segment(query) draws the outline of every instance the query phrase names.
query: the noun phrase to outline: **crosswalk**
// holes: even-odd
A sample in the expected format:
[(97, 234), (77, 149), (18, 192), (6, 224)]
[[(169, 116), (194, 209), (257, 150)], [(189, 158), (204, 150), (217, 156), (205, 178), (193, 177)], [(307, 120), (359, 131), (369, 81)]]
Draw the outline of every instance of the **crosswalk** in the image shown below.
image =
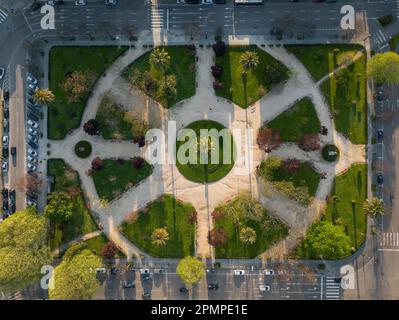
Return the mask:
[(380, 247), (384, 248), (395, 247), (399, 247), (399, 232), (382, 232), (380, 236), (380, 240), (379, 243)]
[(7, 20), (8, 15), (4, 10), (0, 9), (0, 24)]
[(374, 38), (377, 42), (380, 45), (385, 44), (387, 40), (385, 36), (381, 30), (379, 30), (373, 34)]
[(163, 9), (157, 9), (156, 7), (152, 7), (151, 10), (151, 29), (154, 30), (160, 30), (164, 28), (164, 15), (165, 13)]
[(340, 282), (336, 283), (338, 282), (335, 281), (336, 277), (327, 276), (325, 281), (325, 300), (340, 300), (341, 288)]

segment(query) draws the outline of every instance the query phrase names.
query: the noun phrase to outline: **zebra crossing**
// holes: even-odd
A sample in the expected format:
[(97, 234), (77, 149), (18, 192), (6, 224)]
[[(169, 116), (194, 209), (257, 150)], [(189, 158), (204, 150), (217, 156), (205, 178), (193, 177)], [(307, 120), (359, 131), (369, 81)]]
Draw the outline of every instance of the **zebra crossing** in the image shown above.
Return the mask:
[(380, 236), (379, 246), (382, 248), (388, 248), (399, 247), (399, 232), (382, 232), (382, 233)]
[(7, 19), (8, 15), (4, 10), (0, 9), (0, 24), (2, 23)]
[(18, 292), (8, 295), (7, 300), (23, 300), (23, 298), (21, 292)]
[(154, 30), (160, 30), (164, 28), (164, 17), (165, 13), (163, 9), (157, 9), (156, 7), (152, 7), (151, 10), (151, 29)]
[(325, 282), (325, 300), (340, 300), (341, 290), (341, 286), (340, 282), (336, 282), (336, 277), (328, 276), (327, 275)]
[(385, 44), (387, 40), (385, 36), (381, 30), (378, 30), (378, 31), (374, 33), (374, 38), (377, 42), (380, 45)]

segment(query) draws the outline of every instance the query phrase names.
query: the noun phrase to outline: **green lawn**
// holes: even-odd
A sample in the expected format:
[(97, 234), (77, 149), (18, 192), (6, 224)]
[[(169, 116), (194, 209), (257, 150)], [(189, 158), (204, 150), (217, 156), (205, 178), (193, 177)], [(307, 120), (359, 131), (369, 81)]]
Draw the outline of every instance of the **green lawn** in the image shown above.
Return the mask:
[[(336, 129), (350, 139), (353, 144), (365, 144), (367, 141), (367, 114), (366, 91), (366, 59), (364, 55), (348, 68), (347, 77), (343, 79), (336, 75), (327, 80), (321, 85), (321, 89), (326, 98), (329, 103), (332, 114), (333, 112)], [(341, 81), (336, 80), (341, 78)]]
[[(201, 165), (199, 151), (197, 155), (197, 164), (189, 163), (185, 164), (181, 164), (177, 158), (177, 167), (181, 174), (189, 180), (194, 182), (205, 183), (205, 182), (209, 183), (217, 181), (223, 178), (230, 172), (234, 165), (234, 151), (232, 147), (230, 150), (230, 154), (228, 158), (230, 163), (223, 163), (224, 156), (223, 145), (224, 138), (219, 137), (219, 162), (215, 164), (211, 163), (211, 157), (209, 157), (209, 164), (202, 164)], [(208, 120), (201, 120), (190, 124), (185, 128), (194, 130), (199, 140), (201, 129), (209, 129), (207, 130), (215, 129), (219, 132), (226, 127), (217, 122)], [(181, 146), (185, 144), (185, 141), (177, 141), (176, 146), (176, 153)], [(233, 139), (231, 133), (229, 133), (233, 146)]]
[(279, 181), (287, 181), (292, 182), (295, 187), (303, 187), (307, 188), (309, 194), (312, 198), (316, 194), (320, 179), (320, 174), (316, 171), (313, 168), (308, 162), (301, 162), (300, 166), (297, 173), (289, 173), (281, 167), (274, 172), (272, 182)]
[[(87, 249), (91, 250), (94, 254), (101, 255), (101, 250), (103, 246), (109, 242), (108, 238), (103, 234), (102, 234), (98, 236), (84, 241), (84, 242), (87, 246)], [(124, 258), (125, 256), (123, 253), (118, 250), (115, 256), (115, 258)]]
[[(367, 228), (367, 221), (363, 209), (363, 204), (367, 196), (367, 164), (355, 164), (346, 172), (337, 176), (334, 181), (332, 192), (328, 200), (326, 209), (322, 219), (330, 221), (334, 223), (341, 223), (344, 227), (347, 234), (351, 238), (352, 245), (355, 249), (359, 248), (365, 240)], [(305, 239), (295, 250), (295, 255), (297, 258), (306, 259), (314, 258), (309, 250)]]
[(101, 132), (101, 136), (105, 139), (133, 140), (132, 127), (131, 122), (125, 120), (125, 110), (121, 109), (123, 108), (108, 98), (104, 98), (101, 103), (96, 115), (96, 120), (98, 121)]
[(107, 201), (111, 201), (125, 191), (132, 187), (152, 174), (153, 167), (146, 162), (144, 162), (143, 168), (135, 168), (133, 165), (131, 160), (118, 160), (104, 159), (104, 167), (100, 170), (92, 170), (92, 176), (98, 196), (102, 199), (106, 199)]
[[(188, 218), (195, 210), (191, 204), (181, 202), (169, 195), (165, 195), (147, 206), (145, 212), (140, 211), (136, 222), (126, 222), (121, 225), (122, 231), (126, 237), (141, 249), (147, 253), (155, 257), (170, 258), (180, 258), (193, 255), (194, 253), (195, 229), (196, 231), (195, 223), (190, 223)], [(169, 239), (165, 246), (158, 247), (151, 244), (151, 234), (157, 228), (167, 228), (169, 235)]]
[[(224, 88), (215, 90), (216, 95), (223, 97), (230, 100), (241, 107), (246, 108), (250, 105), (258, 100), (271, 89), (272, 85), (265, 77), (265, 69), (267, 65), (275, 64), (279, 66), (280, 74), (280, 82), (289, 79), (289, 71), (286, 67), (263, 50), (254, 45), (252, 46), (230, 46), (226, 53), (222, 56), (216, 58), (216, 65), (222, 66), (224, 71), (220, 81), (224, 84)], [(242, 76), (243, 68), (239, 62), (240, 56), (246, 51), (254, 51), (258, 54), (259, 60), (259, 64), (253, 71), (249, 71), (245, 82)]]
[(309, 97), (305, 97), (297, 102), (286, 111), (278, 116), (267, 124), (268, 128), (274, 129), (279, 131), (282, 142), (300, 142), (306, 134), (315, 134), (319, 133), (321, 126), (313, 103)]
[(82, 193), (79, 180), (78, 173), (65, 164), (64, 160), (58, 159), (50, 159), (48, 162), (48, 175), (53, 176), (55, 180), (51, 190), (57, 192), (68, 191), (78, 195), (73, 197), (73, 199), (76, 209), (71, 220), (65, 223), (57, 230), (52, 242), (52, 247), (54, 248), (61, 244), (72, 240), (80, 235), (96, 231), (98, 228), (86, 206)]
[[(364, 47), (355, 44), (343, 45), (335, 44), (337, 45), (291, 45), (285, 46), (286, 49), (297, 57), (307, 69), (316, 82), (323, 77), (332, 72), (340, 63), (344, 62), (346, 57), (352, 57), (360, 50)], [(339, 49), (336, 55), (334, 49)]]
[[(196, 90), (195, 69), (195, 56), (194, 52), (189, 50), (188, 46), (168, 46), (164, 47), (169, 54), (170, 58), (170, 65), (167, 70), (167, 74), (176, 76), (176, 82), (177, 93), (175, 97), (167, 97), (163, 95), (158, 84), (156, 93), (151, 96), (166, 108), (171, 107), (177, 103), (194, 95)], [(141, 72), (148, 71), (154, 78), (160, 82), (163, 81), (163, 72), (154, 66), (150, 65), (149, 60), (150, 53), (146, 53), (133, 62), (123, 73), (123, 74), (127, 80), (135, 68)]]
[(64, 47), (59, 47), (53, 47), (50, 52), (49, 67), (49, 87), (55, 95), (56, 100), (49, 105), (48, 126), (48, 137), (55, 140), (64, 138), (69, 131), (79, 127), (89, 94), (87, 94), (78, 101), (73, 103), (68, 103), (68, 94), (59, 86), (64, 81), (66, 76), (74, 71), (93, 70), (99, 78), (112, 63), (116, 59), (128, 48), (126, 47), (116, 47), (106, 46), (76, 47), (72, 46)]
[(223, 246), (217, 246), (215, 249), (216, 258), (222, 259), (241, 258), (247, 258), (251, 259), (256, 257), (265, 251), (274, 243), (288, 235), (288, 227), (276, 218), (274, 227), (269, 231), (265, 231), (260, 224), (261, 223), (251, 220), (242, 221), (242, 225), (254, 229), (257, 235), (257, 239), (255, 243), (246, 245), (241, 242), (239, 236), (241, 228), (236, 226), (233, 221), (229, 216), (226, 215), (218, 219), (214, 223), (214, 228), (223, 228), (227, 235), (228, 239)]

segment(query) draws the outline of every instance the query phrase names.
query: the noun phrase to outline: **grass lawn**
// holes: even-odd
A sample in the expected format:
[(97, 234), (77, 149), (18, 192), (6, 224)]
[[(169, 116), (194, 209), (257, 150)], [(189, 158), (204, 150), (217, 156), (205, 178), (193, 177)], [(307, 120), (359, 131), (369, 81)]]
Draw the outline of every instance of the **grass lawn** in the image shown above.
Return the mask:
[(327, 80), (321, 85), (321, 89), (327, 100), (329, 102), (330, 108), (334, 116), (335, 125), (337, 130), (346, 136), (355, 144), (365, 144), (367, 141), (367, 115), (366, 92), (366, 59), (364, 55), (348, 68), (348, 77), (343, 80), (337, 81), (340, 77), (336, 75)]
[[(223, 145), (224, 138), (219, 137), (219, 144), (218, 148), (219, 152), (219, 162), (215, 164), (211, 163), (211, 157), (208, 157), (209, 164), (201, 164), (199, 151), (197, 155), (197, 164), (190, 163), (184, 164), (180, 163), (177, 159), (177, 167), (181, 174), (191, 181), (202, 183), (209, 183), (217, 181), (223, 178), (230, 172), (234, 165), (233, 147), (231, 148), (229, 158), (228, 157), (230, 163), (223, 163), (224, 156)], [(199, 140), (201, 129), (209, 129), (207, 130), (215, 129), (219, 132), (221, 130), (226, 128), (218, 122), (207, 120), (201, 120), (192, 123), (185, 128), (194, 130)], [(176, 151), (178, 151), (181, 146), (185, 144), (185, 141), (177, 141), (176, 146)], [(233, 146), (233, 139), (231, 133), (229, 133)], [(198, 146), (196, 150), (199, 150)]]
[[(323, 77), (330, 73), (340, 64), (345, 61), (345, 57), (353, 57), (357, 51), (361, 50), (362, 46), (354, 44), (345, 45), (335, 45), (289, 45), (284, 47), (299, 59), (314, 79), (316, 81), (320, 80)], [(340, 49), (335, 58), (334, 49)]]
[[(195, 211), (194, 207), (190, 204), (181, 202), (170, 195), (164, 195), (164, 196), (149, 204), (146, 210), (139, 212), (137, 219), (133, 222), (126, 222), (121, 225), (121, 230), (126, 237), (141, 249), (147, 253), (155, 257), (170, 258), (180, 258), (194, 254), (195, 228), (195, 224), (189, 222), (188, 216)], [(157, 228), (167, 228), (169, 235), (169, 239), (164, 247), (154, 246), (151, 242), (151, 234)]]
[(319, 133), (321, 126), (313, 103), (309, 97), (305, 97), (297, 102), (286, 111), (278, 116), (267, 124), (268, 128), (274, 129), (279, 131), (282, 142), (298, 142), (302, 140), (305, 134), (315, 134)]
[(398, 46), (399, 42), (399, 33), (396, 34), (389, 40), (390, 48), (392, 51), (395, 51)]
[(312, 166), (307, 162), (301, 162), (300, 166), (297, 173), (289, 173), (281, 167), (274, 172), (272, 181), (288, 181), (292, 182), (295, 187), (306, 187), (310, 196), (312, 197), (315, 196), (319, 184), (320, 178), (320, 174), (312, 168)]
[[(104, 234), (102, 234), (98, 236), (84, 241), (84, 242), (87, 246), (87, 249), (91, 250), (94, 254), (101, 255), (101, 248), (110, 241), (108, 239)], [(124, 258), (125, 256), (123, 253), (118, 250), (116, 254), (115, 253), (115, 258)]]
[(116, 197), (140, 182), (152, 174), (152, 166), (145, 162), (142, 168), (135, 168), (133, 165), (131, 160), (118, 160), (104, 159), (104, 167), (100, 170), (92, 170), (92, 177), (99, 197), (108, 201), (112, 201)]
[[(289, 71), (286, 67), (263, 50), (254, 45), (252, 46), (230, 46), (224, 55), (216, 58), (216, 65), (223, 66), (223, 74), (220, 80), (224, 85), (224, 88), (215, 90), (216, 95), (223, 97), (230, 100), (241, 107), (246, 108), (250, 105), (258, 100), (270, 90), (273, 84), (267, 82), (265, 76), (265, 67), (273, 63), (278, 65), (281, 70), (281, 78), (280, 82), (289, 79)], [(254, 51), (258, 54), (259, 60), (259, 64), (253, 71), (249, 71), (247, 75), (246, 81), (244, 81), (242, 76), (243, 68), (239, 62), (240, 56), (246, 51)]]
[[(194, 95), (196, 90), (195, 71), (195, 56), (194, 51), (192, 51), (186, 46), (168, 46), (164, 49), (169, 53), (170, 59), (170, 65), (167, 70), (167, 74), (176, 76), (176, 83), (177, 93), (175, 97), (171, 98), (164, 96), (158, 86), (155, 94), (151, 96), (166, 108), (171, 107), (177, 103)], [(123, 74), (127, 79), (134, 69), (138, 69), (142, 73), (145, 71), (149, 71), (153, 78), (159, 81), (163, 81), (163, 72), (154, 66), (150, 65), (149, 60), (150, 52), (143, 55), (133, 62), (123, 73)]]
[(105, 139), (133, 140), (132, 127), (131, 122), (125, 120), (125, 111), (117, 104), (116, 104), (111, 100), (107, 98), (104, 98), (101, 103), (96, 115), (96, 119), (98, 122), (101, 129), (101, 136)]
[(252, 220), (243, 221), (243, 226), (250, 227), (256, 231), (257, 239), (255, 243), (246, 245), (241, 242), (239, 236), (240, 232), (240, 228), (235, 225), (230, 217), (225, 215), (224, 217), (217, 219), (214, 223), (214, 228), (223, 228), (227, 235), (228, 239), (224, 245), (215, 248), (215, 252), (216, 258), (255, 258), (260, 254), (267, 250), (272, 244), (287, 236), (288, 232), (288, 227), (278, 220), (272, 230), (267, 232), (261, 227), (260, 223)]
[(76, 209), (71, 220), (65, 223), (57, 230), (52, 242), (52, 247), (55, 248), (62, 243), (68, 242), (80, 235), (96, 231), (98, 228), (85, 204), (80, 185), (78, 173), (67, 166), (63, 160), (59, 159), (50, 159), (48, 162), (48, 175), (54, 177), (54, 183), (52, 187), (52, 191), (59, 192), (66, 191), (66, 192), (70, 191), (77, 192), (78, 195), (73, 197), (74, 204)]
[[(340, 220), (351, 240), (353, 247), (357, 249), (361, 246), (364, 241), (366, 236), (367, 226), (366, 216), (363, 210), (363, 204), (367, 196), (367, 164), (355, 164), (346, 172), (337, 176), (334, 181), (332, 193), (328, 200), (326, 209), (322, 219), (330, 221), (334, 223)], [(312, 255), (307, 246), (305, 240), (296, 248), (295, 253), (296, 257), (306, 259), (310, 259)]]
[(63, 139), (70, 130), (79, 127), (89, 94), (84, 95), (78, 102), (68, 103), (68, 94), (59, 86), (64, 81), (66, 76), (74, 71), (93, 70), (99, 78), (112, 63), (116, 59), (128, 48), (126, 47), (106, 46), (100, 47), (96, 46), (86, 47), (77, 47), (69, 46), (67, 47), (53, 47), (50, 52), (49, 67), (49, 87), (55, 95), (55, 101), (49, 105), (48, 126), (48, 135), (49, 139)]

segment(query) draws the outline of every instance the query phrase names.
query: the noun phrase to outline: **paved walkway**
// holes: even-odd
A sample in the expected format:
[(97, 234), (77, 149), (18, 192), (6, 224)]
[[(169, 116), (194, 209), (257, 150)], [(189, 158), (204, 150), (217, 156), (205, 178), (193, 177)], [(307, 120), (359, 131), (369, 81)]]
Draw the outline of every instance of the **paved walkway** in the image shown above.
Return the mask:
[[(254, 172), (237, 163), (225, 178), (215, 183), (203, 185), (188, 181), (180, 174), (175, 165), (163, 164), (155, 165), (153, 174), (104, 208), (101, 205), (92, 180), (86, 173), (90, 168), (92, 159), (97, 155), (103, 158), (116, 157), (128, 158), (137, 155), (144, 156), (145, 150), (141, 150), (131, 142), (115, 142), (105, 141), (99, 137), (92, 137), (85, 134), (81, 128), (68, 135), (64, 141), (51, 141), (51, 158), (64, 158), (66, 162), (79, 172), (83, 187), (92, 209), (104, 227), (104, 233), (121, 248), (128, 258), (146, 256), (118, 231), (118, 227), (123, 221), (128, 213), (144, 208), (147, 204), (165, 193), (170, 193), (182, 200), (192, 203), (198, 212), (198, 222), (196, 242), (196, 256), (213, 258), (213, 252), (207, 241), (208, 231), (212, 229), (212, 220), (210, 215), (215, 207), (236, 195), (242, 190), (248, 190), (257, 197), (274, 213), (286, 221), (291, 227), (289, 238), (277, 245), (284, 248), (283, 253), (287, 253), (303, 234), (304, 230), (318, 215), (330, 191), (335, 174), (347, 169), (353, 162), (364, 162), (364, 148), (352, 145), (346, 138), (336, 132), (326, 103), (319, 89), (300, 62), (283, 48), (261, 48), (292, 69), (292, 77), (285, 85), (276, 88), (252, 106), (245, 110), (224, 99), (215, 96), (212, 86), (213, 80), (210, 71), (214, 58), (212, 48), (198, 48), (197, 53), (199, 60), (197, 64), (197, 90), (195, 96), (165, 111), (158, 105), (161, 116), (161, 128), (166, 134), (168, 120), (176, 120), (178, 130), (196, 120), (211, 119), (219, 122), (232, 130), (238, 129), (242, 132), (249, 126), (253, 129), (252, 146), (254, 168), (268, 155), (261, 153), (256, 144), (256, 132), (264, 121), (269, 121), (288, 108), (298, 99), (308, 96), (313, 100), (321, 123), (328, 128), (328, 136), (322, 136), (322, 143), (334, 143), (341, 149), (341, 156), (338, 164), (327, 164), (321, 160), (318, 153), (306, 153), (292, 145), (284, 145), (274, 153), (284, 158), (297, 158), (312, 162), (318, 171), (327, 172), (327, 179), (321, 180), (315, 200), (309, 208), (305, 209), (277, 194), (272, 197), (264, 197), (264, 186), (259, 184)], [(89, 101), (82, 120), (82, 124), (90, 118), (94, 118), (103, 95), (113, 87), (123, 69), (146, 51), (132, 48), (115, 62), (97, 84)], [(80, 139), (89, 140), (93, 145), (93, 153), (88, 159), (79, 159), (74, 156), (73, 147)], [(276, 256), (277, 250), (273, 247), (266, 253), (269, 257)]]
[(82, 235), (68, 242), (63, 244), (58, 248), (53, 251), (53, 255), (59, 256), (58, 255), (66, 250), (67, 248), (73, 244), (83, 241), (85, 241), (96, 237), (102, 234), (103, 232), (100, 230), (97, 231)]

